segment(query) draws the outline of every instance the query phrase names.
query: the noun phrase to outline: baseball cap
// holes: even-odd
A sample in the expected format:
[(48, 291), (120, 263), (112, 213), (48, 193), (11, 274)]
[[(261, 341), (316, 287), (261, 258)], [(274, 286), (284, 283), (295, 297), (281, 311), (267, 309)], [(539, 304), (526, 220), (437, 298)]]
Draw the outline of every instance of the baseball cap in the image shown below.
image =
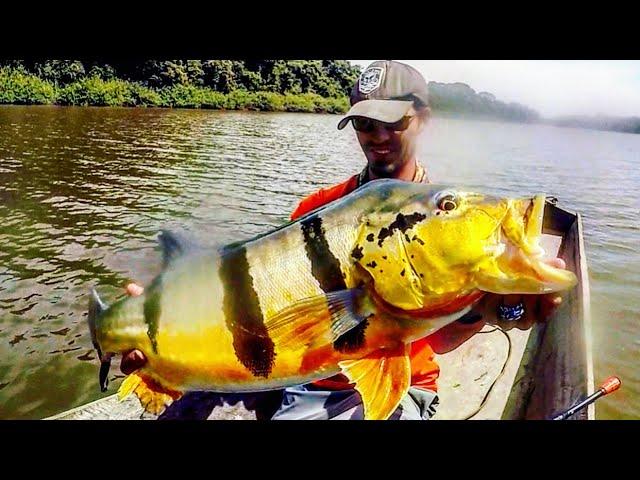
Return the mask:
[(427, 84), (423, 76), (411, 66), (395, 61), (376, 61), (369, 65), (362, 73), (352, 90), (350, 98), (351, 107), (344, 118), (338, 123), (338, 129), (343, 129), (353, 117), (364, 117), (387, 123), (393, 123), (399, 121), (410, 109), (416, 101), (428, 106), (428, 89)]

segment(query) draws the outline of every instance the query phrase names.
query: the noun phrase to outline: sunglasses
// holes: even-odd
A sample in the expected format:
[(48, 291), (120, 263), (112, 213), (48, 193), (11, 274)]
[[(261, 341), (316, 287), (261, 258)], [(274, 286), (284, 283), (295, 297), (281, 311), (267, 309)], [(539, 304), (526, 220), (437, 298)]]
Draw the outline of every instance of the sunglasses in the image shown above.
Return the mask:
[(363, 117), (356, 117), (351, 119), (355, 130), (359, 132), (369, 133), (373, 131), (377, 128), (383, 128), (392, 131), (403, 131), (407, 129), (415, 116), (405, 116), (398, 121), (393, 123), (387, 123), (378, 121)]

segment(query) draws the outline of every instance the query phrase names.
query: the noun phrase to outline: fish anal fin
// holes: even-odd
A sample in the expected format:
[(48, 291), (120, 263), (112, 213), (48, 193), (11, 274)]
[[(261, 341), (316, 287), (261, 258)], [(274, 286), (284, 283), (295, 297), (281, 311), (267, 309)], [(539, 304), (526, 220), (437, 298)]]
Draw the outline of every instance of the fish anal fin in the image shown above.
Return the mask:
[(163, 386), (160, 383), (148, 376), (136, 373), (128, 375), (122, 383), (118, 391), (118, 397), (120, 401), (124, 400), (129, 394), (134, 393), (138, 398), (145, 411), (155, 415), (159, 415), (168, 406), (174, 401), (178, 399), (182, 396), (182, 392), (177, 391)]
[(390, 349), (380, 349), (373, 352), (364, 358), (339, 362), (342, 372), (350, 382), (355, 384), (355, 388), (361, 395), (364, 407), (364, 420), (385, 420), (394, 412), (410, 388), (411, 369), (409, 355), (410, 345), (402, 344), (397, 347)]

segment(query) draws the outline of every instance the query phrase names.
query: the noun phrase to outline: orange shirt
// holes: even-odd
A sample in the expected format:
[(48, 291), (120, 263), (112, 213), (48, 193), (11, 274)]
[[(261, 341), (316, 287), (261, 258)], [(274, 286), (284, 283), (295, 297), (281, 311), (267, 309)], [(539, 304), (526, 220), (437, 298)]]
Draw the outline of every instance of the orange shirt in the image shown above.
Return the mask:
[[(412, 376), (411, 381), (412, 386), (437, 392), (437, 380), (440, 369), (434, 358), (434, 352), (429, 343), (429, 339), (433, 339), (437, 332), (432, 335), (412, 343), (410, 356)], [(292, 221), (307, 213), (342, 197), (350, 193), (357, 188), (361, 181), (362, 174), (356, 174), (345, 181), (332, 187), (321, 189), (302, 200), (291, 216)], [(349, 384), (347, 379), (342, 373), (328, 379), (312, 382), (318, 387), (330, 390), (336, 390), (353, 388), (353, 384)]]

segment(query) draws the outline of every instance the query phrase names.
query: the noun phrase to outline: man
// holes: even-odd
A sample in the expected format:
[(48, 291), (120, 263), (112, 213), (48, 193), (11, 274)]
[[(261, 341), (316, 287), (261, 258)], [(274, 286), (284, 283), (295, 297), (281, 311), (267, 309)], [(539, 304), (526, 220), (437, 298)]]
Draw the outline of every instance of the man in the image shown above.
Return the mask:
[[(416, 153), (419, 137), (430, 118), (430, 112), (427, 83), (420, 73), (408, 65), (391, 61), (379, 61), (371, 64), (360, 76), (351, 93), (351, 109), (338, 125), (339, 130), (352, 123), (368, 164), (363, 170), (341, 183), (330, 188), (322, 189), (302, 200), (291, 216), (293, 220), (315, 209), (347, 195), (373, 179), (390, 178), (429, 184), (426, 170), (417, 160)], [(438, 402), (436, 383), (440, 370), (435, 360), (435, 354), (451, 350), (482, 328), (486, 321), (493, 320), (498, 305), (504, 305), (499, 310), (503, 316), (502, 321), (517, 320), (524, 312), (534, 312), (541, 300), (541, 316), (546, 316), (560, 301), (559, 296), (547, 297), (530, 296), (522, 303), (520, 298), (500, 299), (494, 295), (485, 300), (464, 317), (426, 338), (413, 343), (411, 351), (411, 388), (391, 419), (427, 419), (433, 416)], [(272, 419), (363, 419), (362, 402), (359, 395), (343, 375), (339, 375), (306, 385), (284, 389), (281, 405), (274, 414)], [(121, 368), (124, 373), (129, 373), (143, 365), (145, 360), (141, 352), (133, 351), (123, 357)], [(141, 294), (142, 288), (131, 284), (127, 291), (132, 295)], [(561, 259), (552, 259), (550, 263), (560, 268), (565, 268)], [(528, 313), (523, 319), (530, 325), (534, 315)]]

